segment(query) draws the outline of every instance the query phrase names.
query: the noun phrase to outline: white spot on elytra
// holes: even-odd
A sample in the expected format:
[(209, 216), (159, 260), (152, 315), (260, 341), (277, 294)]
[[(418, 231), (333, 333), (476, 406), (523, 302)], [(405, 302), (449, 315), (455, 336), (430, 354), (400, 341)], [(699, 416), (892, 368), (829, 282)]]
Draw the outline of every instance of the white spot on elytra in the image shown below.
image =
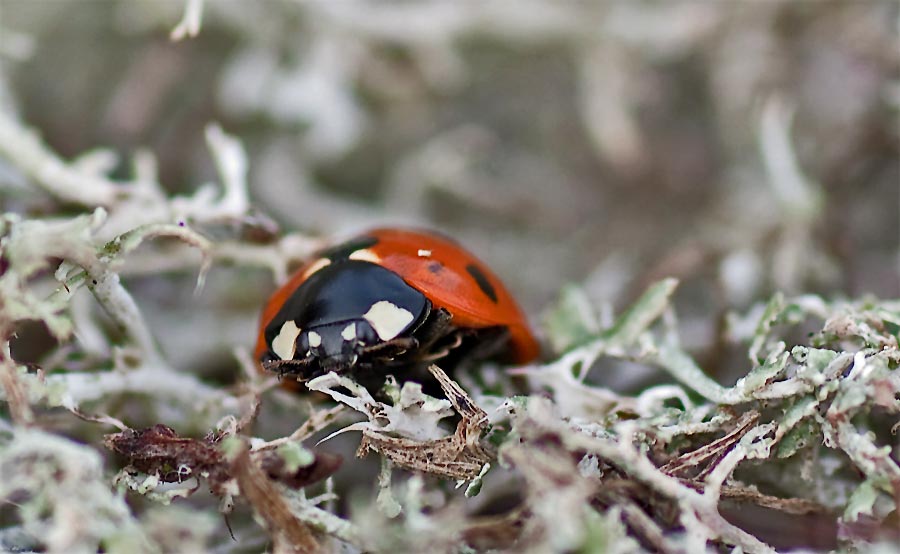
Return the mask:
[(377, 263), (381, 261), (381, 258), (371, 250), (367, 249), (363, 249), (352, 252), (348, 257), (349, 259)]
[(300, 332), (294, 321), (287, 321), (282, 326), (278, 334), (271, 343), (273, 353), (283, 360), (288, 360), (293, 359), (296, 349), (296, 339)]
[(306, 279), (321, 269), (327, 266), (331, 263), (331, 260), (327, 258), (320, 258), (311, 264), (306, 270), (303, 275), (303, 279)]
[(424, 249), (419, 249), (416, 254), (420, 257), (430, 257), (433, 251)]
[(322, 342), (322, 338), (319, 334), (311, 330), (308, 334), (308, 342), (310, 346), (314, 348), (320, 346)]
[(356, 323), (351, 323), (342, 330), (341, 334), (342, 338), (346, 341), (350, 341), (355, 339), (357, 335), (356, 334)]
[(413, 321), (414, 317), (412, 313), (405, 309), (401, 308), (386, 300), (374, 303), (363, 317), (367, 320), (378, 335), (380, 339), (385, 341), (393, 339), (397, 336)]

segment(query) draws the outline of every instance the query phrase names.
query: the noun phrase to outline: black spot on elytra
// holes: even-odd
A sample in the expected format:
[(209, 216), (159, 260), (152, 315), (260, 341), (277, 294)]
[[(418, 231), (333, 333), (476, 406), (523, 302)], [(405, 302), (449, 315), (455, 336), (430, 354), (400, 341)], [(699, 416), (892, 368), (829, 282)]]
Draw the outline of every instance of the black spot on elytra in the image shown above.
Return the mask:
[(444, 267), (440, 262), (435, 261), (428, 264), (427, 269), (432, 273), (436, 274), (442, 271)]
[(482, 292), (496, 304), (498, 300), (494, 287), (491, 284), (486, 275), (474, 264), (470, 264), (466, 266), (466, 270), (475, 280)]
[(353, 252), (371, 247), (378, 243), (378, 238), (371, 236), (362, 236), (332, 247), (326, 249), (319, 252), (319, 256), (331, 260), (332, 262), (348, 258)]

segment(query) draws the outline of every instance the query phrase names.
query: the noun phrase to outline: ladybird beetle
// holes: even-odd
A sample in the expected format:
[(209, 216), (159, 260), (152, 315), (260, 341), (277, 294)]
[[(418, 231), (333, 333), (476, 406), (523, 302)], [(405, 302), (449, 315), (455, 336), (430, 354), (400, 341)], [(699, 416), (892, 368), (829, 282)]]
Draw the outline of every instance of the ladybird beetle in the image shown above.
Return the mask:
[(330, 371), (353, 372), (358, 378), (383, 379), (389, 371), (404, 371), (437, 360), (448, 371), (466, 357), (488, 357), (515, 363), (526, 363), (538, 357), (539, 347), (519, 306), (497, 276), (473, 255), (454, 242), (427, 231), (383, 228), (373, 230), (315, 254), (270, 298), (262, 314), (255, 354), (263, 368), (307, 380)]

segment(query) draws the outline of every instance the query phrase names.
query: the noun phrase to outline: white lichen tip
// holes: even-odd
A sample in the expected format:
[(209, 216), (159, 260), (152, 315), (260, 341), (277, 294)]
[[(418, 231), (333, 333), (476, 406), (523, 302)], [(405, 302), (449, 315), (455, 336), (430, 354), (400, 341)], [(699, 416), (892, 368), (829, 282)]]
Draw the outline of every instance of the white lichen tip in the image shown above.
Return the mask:
[(175, 41), (179, 41), (187, 37), (193, 38), (199, 34), (202, 22), (203, 8), (204, 0), (185, 0), (185, 10), (182, 18), (170, 34), (170, 40)]

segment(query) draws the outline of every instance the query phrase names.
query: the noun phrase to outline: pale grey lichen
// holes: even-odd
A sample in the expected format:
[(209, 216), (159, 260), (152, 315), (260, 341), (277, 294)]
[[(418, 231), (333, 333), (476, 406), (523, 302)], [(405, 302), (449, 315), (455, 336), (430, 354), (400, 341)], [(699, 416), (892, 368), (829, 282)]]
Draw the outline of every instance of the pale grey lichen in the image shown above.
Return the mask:
[[(0, 498), (6, 505), (0, 544), (6, 550), (59, 552), (292, 551), (295, 538), (334, 551), (706, 552), (711, 551), (772, 552), (774, 542), (736, 517), (730, 506), (763, 508), (775, 519), (806, 513), (834, 527), (835, 547), (843, 551), (896, 552), (900, 468), (896, 436), (900, 409), (900, 301), (802, 293), (834, 278), (834, 254), (815, 234), (828, 220), (828, 187), (812, 178), (792, 138), (795, 109), (783, 93), (751, 97), (770, 76), (759, 60), (739, 77), (734, 60), (748, 54), (739, 44), (769, 44), (782, 7), (746, 27), (725, 5), (561, 4), (532, 0), (512, 11), (497, 3), (286, 2), (270, 8), (275, 15), (300, 13), (315, 24), (304, 27), (309, 47), (296, 57), (254, 41), (224, 58), (217, 88), (226, 114), (265, 118), (306, 132), (273, 139), (258, 159), (248, 157), (240, 141), (213, 122), (204, 135), (217, 180), (172, 193), (162, 185), (154, 155), (141, 149), (122, 165), (114, 149), (93, 149), (68, 162), (16, 115), (0, 72), (0, 158), (3, 192), (41, 206), (0, 215)], [(709, 71), (717, 109), (726, 114), (760, 104), (751, 136), (739, 136), (723, 115), (719, 137), (739, 160), (729, 172), (739, 188), (723, 202), (739, 204), (756, 194), (748, 206), (720, 206), (727, 222), (702, 222), (708, 258), (681, 247), (687, 265), (709, 265), (727, 302), (741, 307), (730, 314), (692, 313), (677, 306), (679, 262), (636, 276), (636, 256), (615, 251), (581, 285), (563, 285), (551, 254), (561, 250), (558, 239), (545, 241), (545, 257), (522, 274), (563, 290), (541, 329), (554, 350), (550, 361), (511, 369), (477, 365), (469, 374), (438, 377), (445, 397), (427, 395), (419, 384), (390, 379), (378, 395), (342, 375), (326, 374), (303, 385), (338, 402), (314, 406), (276, 388), (277, 378), (258, 375), (248, 350), (254, 336), (229, 343), (223, 358), (235, 357), (236, 385), (221, 386), (174, 362), (158, 337), (178, 316), (156, 326), (132, 279), (180, 272), (201, 294), (215, 268), (265, 269), (281, 284), (294, 265), (326, 241), (300, 232), (260, 239), (242, 230), (272, 233), (256, 203), (325, 233), (389, 216), (423, 219), (435, 198), (463, 203), (475, 214), (500, 212), (500, 205), (530, 206), (540, 186), (489, 191), (492, 151), (505, 137), (478, 118), (443, 128), (403, 152), (384, 169), (386, 212), (321, 193), (315, 171), (355, 151), (383, 118), (354, 92), (362, 83), (377, 101), (448, 95), (483, 72), (465, 59), (471, 41), (488, 39), (512, 46), (551, 45), (575, 68), (571, 94), (591, 155), (626, 180), (650, 162), (653, 138), (641, 123), (646, 84), (635, 51), (657, 61), (706, 52), (710, 42), (730, 33), (738, 35)], [(103, 432), (128, 430), (135, 420), (144, 425), (165, 422), (223, 458), (199, 471), (186, 462), (169, 467), (101, 457)], [(253, 4), (186, 0), (180, 23), (174, 5), (152, 3), (120, 17), (165, 22), (173, 40), (197, 36), (203, 23), (256, 39), (269, 33)], [(267, 453), (290, 475), (315, 466), (317, 450), (343, 441), (375, 460), (345, 458), (343, 470), (327, 482), (293, 486), (266, 476), (258, 461)], [(740, 346), (747, 355), (714, 365), (734, 370), (725, 378), (697, 356), (695, 324), (700, 319), (730, 347)], [(45, 357), (29, 365), (15, 359), (15, 336), (26, 322), (40, 322), (55, 342)], [(216, 320), (248, 286), (242, 274), (208, 305), (213, 323), (184, 331), (198, 348), (222, 331)], [(10, 32), (4, 20), (0, 54), (19, 61), (35, 54), (31, 36)], [(567, 174), (524, 156), (519, 172), (564, 185)], [(652, 377), (627, 386), (609, 381), (610, 365), (624, 362)], [(533, 237), (504, 237), (504, 256)], [(560, 222), (579, 209), (578, 200), (557, 206)], [(239, 541), (230, 540), (219, 511), (233, 519)], [(203, 497), (213, 471), (220, 471), (214, 499)], [(637, 297), (616, 316), (611, 300)], [(859, 121), (853, 99), (847, 95), (847, 121)], [(243, 306), (239, 318), (254, 319), (256, 307)], [(784, 290), (759, 303), (759, 293), (771, 288)], [(140, 495), (152, 505), (126, 503), (128, 495)], [(261, 406), (275, 413), (258, 426)], [(281, 202), (293, 188), (302, 202)], [(254, 163), (269, 171), (250, 175)]]
[[(760, 313), (749, 341), (749, 358), (755, 365), (731, 387), (712, 381), (680, 344), (670, 301), (678, 283), (671, 278), (654, 285), (605, 329), (589, 316), (583, 295), (567, 293), (547, 329), (558, 346), (569, 348), (555, 361), (514, 372), (550, 395), (509, 398), (489, 417), (498, 443), (483, 455), (524, 478), (522, 530), (537, 550), (593, 549), (602, 544), (612, 551), (633, 551), (639, 547), (623, 531), (665, 551), (704, 549), (715, 542), (754, 552), (772, 551), (764, 542), (725, 519), (717, 510), (723, 494), (789, 511), (796, 500), (767, 497), (737, 481), (734, 472), (752, 460), (778, 473), (783, 460), (815, 457), (820, 442), (847, 455), (840, 463), (863, 474), (840, 503), (813, 494), (827, 508), (842, 510), (848, 526), (864, 516), (883, 518), (900, 483), (900, 469), (889, 444), (881, 444), (864, 419), (875, 407), (895, 416), (900, 413), (896, 305), (776, 295)], [(17, 498), (23, 534), (19, 535), (54, 551), (95, 548), (99, 544), (109, 551), (164, 550), (166, 541), (155, 536), (149, 523), (132, 515), (105, 476), (95, 451), (57, 436), (27, 430), (35, 408), (61, 406), (78, 415), (118, 395), (138, 393), (154, 401), (190, 403), (197, 416), (239, 414), (247, 400), (208, 385), (167, 365), (137, 304), (116, 273), (129, 265), (125, 256), (148, 239), (171, 237), (200, 250), (214, 264), (219, 244), (189, 228), (164, 220), (148, 222), (105, 241), (97, 237), (118, 208), (115, 201), (89, 215), (47, 221), (8, 215), (3, 219), (3, 252), (8, 268), (0, 278), (6, 335), (17, 320), (42, 320), (58, 340), (66, 343), (76, 331), (69, 309), (78, 290), (86, 287), (124, 335), (108, 370), (41, 374), (12, 364), (7, 343), (3, 395), (15, 419), (1, 449), (6, 499)], [(417, 477), (398, 486), (391, 481), (392, 463), (383, 458), (376, 512), (347, 521), (285, 490), (293, 517), (331, 535), (334, 540), (364, 548), (418, 548), (423, 535), (447, 547), (477, 531), (452, 504), (444, 507)], [(425, 395), (417, 383), (388, 381), (380, 401), (347, 377), (329, 374), (306, 383), (309, 389), (323, 392), (361, 414), (365, 418), (336, 432), (361, 431), (413, 441), (403, 448), (454, 438), (440, 424), (455, 413), (450, 401)], [(246, 162), (239, 144), (212, 126), (209, 135), (225, 186), (221, 195), (207, 186), (192, 197), (158, 198), (170, 207), (156, 211), (187, 221), (238, 219), (249, 207), (244, 179)], [(680, 384), (662, 384), (630, 397), (590, 383), (588, 379), (601, 355), (659, 366)], [(156, 474), (119, 473), (118, 484), (165, 505), (192, 492), (203, 477), (184, 467), (180, 486), (165, 485)], [(625, 479), (672, 506), (681, 531), (668, 530), (659, 515), (628, 498), (601, 492), (610, 479)], [(811, 317), (825, 320), (807, 344), (788, 344), (778, 333), (778, 327), (802, 324)], [(311, 454), (296, 443), (283, 442), (278, 447), (289, 467), (312, 463)], [(42, 297), (33, 286), (37, 273), (61, 259), (54, 273), (58, 288)], [(465, 496), (475, 496), (492, 478), (490, 461), (473, 474)], [(737, 430), (703, 449), (697, 437)], [(470, 392), (475, 402), (498, 406), (476, 385)], [(758, 411), (752, 420), (735, 428), (736, 414)], [(72, 519), (83, 510), (106, 515)], [(233, 416), (226, 428), (238, 433), (241, 427)], [(384, 453), (400, 444), (388, 441), (379, 446)], [(804, 479), (813, 479), (823, 471), (812, 469)], [(230, 251), (230, 263), (244, 259)], [(659, 455), (673, 463), (660, 466)], [(255, 253), (245, 259), (257, 266)]]

